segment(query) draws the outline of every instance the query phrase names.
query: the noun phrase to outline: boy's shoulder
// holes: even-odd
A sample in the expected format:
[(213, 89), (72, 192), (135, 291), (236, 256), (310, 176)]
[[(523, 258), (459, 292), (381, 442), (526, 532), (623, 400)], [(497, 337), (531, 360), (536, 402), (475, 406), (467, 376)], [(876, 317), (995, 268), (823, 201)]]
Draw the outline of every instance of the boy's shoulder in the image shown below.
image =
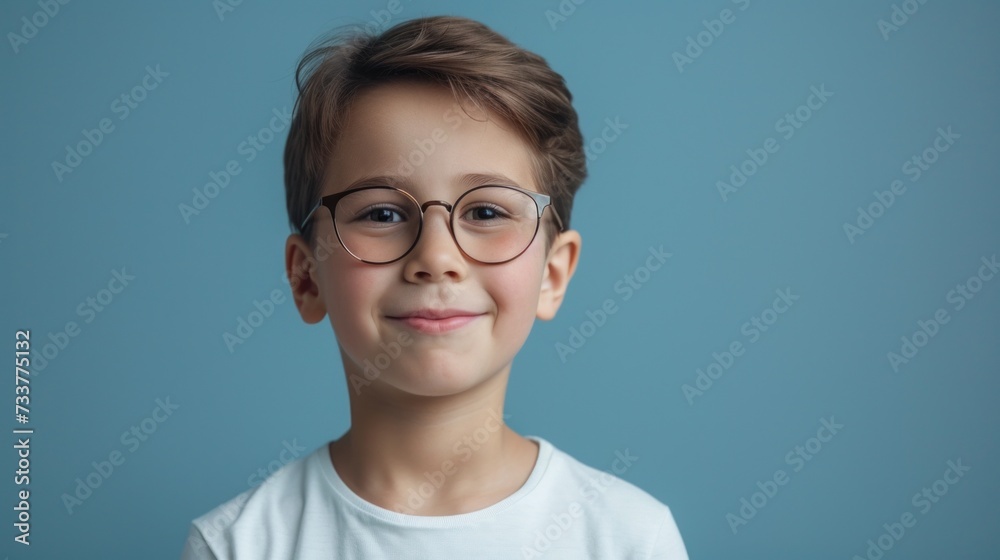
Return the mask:
[(598, 469), (582, 462), (560, 448), (552, 446), (552, 458), (549, 468), (553, 470), (549, 475), (549, 480), (559, 485), (562, 492), (568, 492), (571, 497), (575, 495), (583, 506), (592, 506), (599, 511), (623, 511), (617, 508), (628, 508), (637, 514), (648, 515), (650, 519), (658, 519), (669, 513), (669, 507), (658, 499), (634, 484), (622, 478), (640, 459), (627, 448), (613, 451), (607, 470)]
[(194, 541), (195, 547), (205, 547), (206, 543), (217, 550), (221, 547), (228, 547), (234, 540), (234, 533), (259, 533), (261, 521), (284, 524), (290, 512), (300, 511), (310, 491), (309, 487), (320, 483), (315, 479), (323, 474), (317, 467), (318, 455), (327, 452), (327, 444), (323, 444), (312, 451), (285, 464), (254, 486), (242, 492), (193, 520), (189, 542)]
[(668, 559), (687, 560), (687, 553), (670, 508), (658, 499), (634, 484), (621, 478), (634, 467), (639, 458), (628, 447), (610, 453), (606, 469), (599, 469), (586, 464), (549, 443), (551, 458), (544, 477), (548, 490), (535, 496), (542, 502), (534, 504), (546, 521), (540, 522), (545, 529), (531, 542), (532, 550), (540, 554), (554, 545), (549, 541), (563, 529), (578, 526), (573, 532), (582, 543), (576, 543), (590, 553), (591, 557)]

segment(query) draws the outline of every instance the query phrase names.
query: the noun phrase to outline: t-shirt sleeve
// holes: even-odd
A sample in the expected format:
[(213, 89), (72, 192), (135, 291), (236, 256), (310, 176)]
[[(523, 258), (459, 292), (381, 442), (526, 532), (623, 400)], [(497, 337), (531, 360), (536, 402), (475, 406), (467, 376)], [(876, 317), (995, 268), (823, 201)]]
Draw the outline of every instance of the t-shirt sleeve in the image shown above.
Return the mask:
[(684, 544), (672, 514), (668, 509), (667, 514), (660, 525), (656, 539), (648, 556), (649, 560), (688, 560), (688, 555)]
[(182, 555), (181, 560), (219, 560), (209, 547), (201, 532), (196, 525), (192, 523), (190, 529), (184, 548)]

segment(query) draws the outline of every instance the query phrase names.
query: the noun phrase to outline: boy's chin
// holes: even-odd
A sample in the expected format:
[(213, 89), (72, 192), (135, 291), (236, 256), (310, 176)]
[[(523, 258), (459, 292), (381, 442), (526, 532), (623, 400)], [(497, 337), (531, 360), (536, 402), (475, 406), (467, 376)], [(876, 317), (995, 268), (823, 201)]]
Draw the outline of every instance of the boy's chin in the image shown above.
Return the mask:
[(465, 369), (461, 371), (442, 369), (434, 369), (400, 372), (386, 372), (383, 381), (399, 392), (419, 397), (443, 397), (459, 395), (468, 392), (489, 381), (492, 376), (486, 372), (474, 368), (473, 370)]

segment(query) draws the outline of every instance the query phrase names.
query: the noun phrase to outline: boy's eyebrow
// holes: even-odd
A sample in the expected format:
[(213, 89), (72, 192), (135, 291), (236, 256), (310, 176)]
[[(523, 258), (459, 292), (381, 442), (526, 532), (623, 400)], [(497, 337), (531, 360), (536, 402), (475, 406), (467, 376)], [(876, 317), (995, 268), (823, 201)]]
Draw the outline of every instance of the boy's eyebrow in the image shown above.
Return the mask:
[[(412, 192), (413, 185), (408, 177), (399, 175), (377, 175), (360, 178), (338, 192), (344, 191), (363, 186), (391, 186)], [(518, 182), (500, 173), (489, 172), (487, 173), (470, 173), (460, 176), (458, 183), (463, 190), (487, 184), (495, 184), (522, 187)]]
[(407, 190), (411, 187), (411, 183), (406, 177), (393, 175), (376, 175), (372, 176), (363, 177), (351, 183), (342, 189), (338, 189), (337, 192), (343, 192), (355, 188), (365, 186), (391, 186)]
[(466, 189), (486, 184), (498, 184), (510, 186), (522, 186), (517, 182), (501, 173), (470, 173), (461, 177), (459, 184)]

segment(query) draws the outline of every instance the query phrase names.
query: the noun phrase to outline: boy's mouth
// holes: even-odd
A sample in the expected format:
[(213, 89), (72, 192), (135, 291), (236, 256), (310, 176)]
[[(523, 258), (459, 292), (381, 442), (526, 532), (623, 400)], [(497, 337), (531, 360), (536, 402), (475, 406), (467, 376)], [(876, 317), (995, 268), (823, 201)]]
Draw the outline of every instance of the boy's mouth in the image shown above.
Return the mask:
[(465, 326), (484, 314), (469, 311), (453, 309), (438, 310), (428, 309), (423, 309), (404, 314), (400, 316), (389, 316), (388, 318), (420, 332), (434, 334), (452, 331)]

